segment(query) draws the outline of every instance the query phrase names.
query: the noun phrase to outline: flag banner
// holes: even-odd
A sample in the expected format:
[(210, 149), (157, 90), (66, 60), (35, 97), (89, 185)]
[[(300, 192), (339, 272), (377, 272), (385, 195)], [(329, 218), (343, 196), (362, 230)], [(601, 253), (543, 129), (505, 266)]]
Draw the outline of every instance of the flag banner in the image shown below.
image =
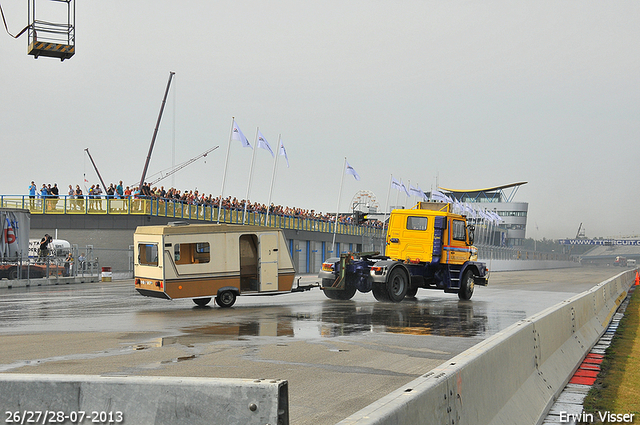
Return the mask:
[(401, 185), (401, 189), (406, 195), (407, 196), (409, 197), (410, 195), (406, 187), (402, 181), (402, 179), (400, 183)]
[(266, 139), (259, 130), (258, 133), (257, 145), (258, 147), (267, 150), (275, 159), (275, 155), (271, 148), (271, 147)]
[(411, 185), (410, 184), (409, 191), (413, 196), (416, 196), (422, 198), (424, 197), (424, 192), (419, 188), (420, 187), (416, 188)]
[(233, 124), (232, 135), (231, 139), (234, 140), (239, 141), (241, 142), (243, 147), (247, 147), (251, 148), (251, 146), (247, 139), (239, 128), (235, 120), (233, 120)]
[(392, 177), (392, 181), (391, 186), (398, 190), (402, 190), (402, 187), (400, 183), (396, 179)]
[(353, 167), (347, 161), (346, 164), (346, 173), (352, 175), (358, 182), (360, 179), (360, 177)]
[(280, 155), (284, 156), (287, 164), (288, 169), (289, 167), (289, 162), (288, 158), (287, 153), (283, 144), (282, 141), (280, 142), (279, 155)]
[(431, 196), (432, 201), (449, 202), (449, 199), (441, 192), (437, 190), (433, 190), (435, 191), (432, 191)]

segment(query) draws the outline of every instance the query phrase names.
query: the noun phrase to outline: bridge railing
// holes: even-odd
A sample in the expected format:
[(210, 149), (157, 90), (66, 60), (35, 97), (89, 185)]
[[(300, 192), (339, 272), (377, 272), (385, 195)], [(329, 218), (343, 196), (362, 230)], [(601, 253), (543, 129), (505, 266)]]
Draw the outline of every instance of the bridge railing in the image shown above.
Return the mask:
[[(334, 223), (324, 220), (275, 214), (271, 214), (267, 217), (266, 213), (249, 211), (245, 214), (243, 210), (221, 208), (219, 211), (218, 206), (190, 204), (164, 199), (153, 199), (131, 198), (118, 199), (85, 197), (81, 199), (65, 195), (58, 198), (41, 197), (31, 198), (27, 195), (0, 195), (0, 207), (27, 209), (33, 214), (57, 215), (146, 215), (178, 219), (198, 220), (234, 224), (245, 224), (317, 232), (334, 233)], [(344, 235), (384, 237), (384, 232), (381, 228), (351, 224), (338, 223), (336, 233)]]

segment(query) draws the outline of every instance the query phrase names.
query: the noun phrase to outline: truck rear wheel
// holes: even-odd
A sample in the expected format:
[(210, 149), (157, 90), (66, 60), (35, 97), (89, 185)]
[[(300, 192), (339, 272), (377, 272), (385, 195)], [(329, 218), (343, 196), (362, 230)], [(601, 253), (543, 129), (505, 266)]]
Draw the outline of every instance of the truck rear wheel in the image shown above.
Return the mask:
[(416, 295), (419, 288), (416, 286), (409, 288), (406, 294), (406, 297), (411, 298), (415, 298)]
[(389, 301), (388, 293), (386, 285), (382, 283), (374, 283), (372, 289), (373, 294), (376, 300), (382, 302)]
[(396, 266), (390, 273), (387, 280), (386, 287), (388, 294), (389, 300), (393, 302), (399, 302), (403, 300), (409, 288), (409, 283), (407, 275), (402, 268)]
[(463, 275), (460, 284), (460, 288), (458, 293), (459, 299), (464, 300), (469, 300), (472, 296), (474, 289), (474, 281), (473, 272), (470, 270), (466, 270)]

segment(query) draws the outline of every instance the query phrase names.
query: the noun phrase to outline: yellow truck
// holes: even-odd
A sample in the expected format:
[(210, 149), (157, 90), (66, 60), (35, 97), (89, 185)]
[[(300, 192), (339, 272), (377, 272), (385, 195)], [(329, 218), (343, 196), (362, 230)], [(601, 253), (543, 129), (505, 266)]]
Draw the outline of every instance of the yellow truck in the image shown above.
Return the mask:
[(169, 299), (191, 298), (198, 306), (204, 306), (214, 298), (219, 307), (231, 307), (240, 294), (278, 294), (308, 290), (313, 286), (293, 287), (295, 272), (282, 230), (268, 227), (218, 224), (190, 224), (175, 222), (167, 225), (138, 227), (134, 235), (134, 283), (136, 291), (145, 296)]
[(365, 292), (373, 291), (374, 297), (380, 301), (400, 302), (407, 296), (414, 298), (419, 288), (438, 289), (450, 293), (457, 293), (460, 299), (467, 300), (471, 298), (475, 285), (488, 285), (488, 270), (485, 263), (477, 261), (478, 253), (473, 243), (474, 227), (468, 224), (465, 216), (451, 213), (449, 203), (421, 202), (411, 209), (396, 209), (391, 212), (386, 238), (386, 255), (382, 256), (377, 253), (347, 253), (338, 258), (331, 258), (323, 262), (319, 276), (322, 280), (321, 288), (328, 298), (345, 300), (353, 297), (356, 291)]

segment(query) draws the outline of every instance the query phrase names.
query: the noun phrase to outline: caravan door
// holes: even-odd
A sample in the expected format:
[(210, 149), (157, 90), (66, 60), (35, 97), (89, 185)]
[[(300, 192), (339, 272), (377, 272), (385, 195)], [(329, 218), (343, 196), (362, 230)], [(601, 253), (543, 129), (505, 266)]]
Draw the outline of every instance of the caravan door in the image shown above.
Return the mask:
[(259, 267), (260, 291), (278, 291), (278, 233), (263, 233), (259, 235)]

